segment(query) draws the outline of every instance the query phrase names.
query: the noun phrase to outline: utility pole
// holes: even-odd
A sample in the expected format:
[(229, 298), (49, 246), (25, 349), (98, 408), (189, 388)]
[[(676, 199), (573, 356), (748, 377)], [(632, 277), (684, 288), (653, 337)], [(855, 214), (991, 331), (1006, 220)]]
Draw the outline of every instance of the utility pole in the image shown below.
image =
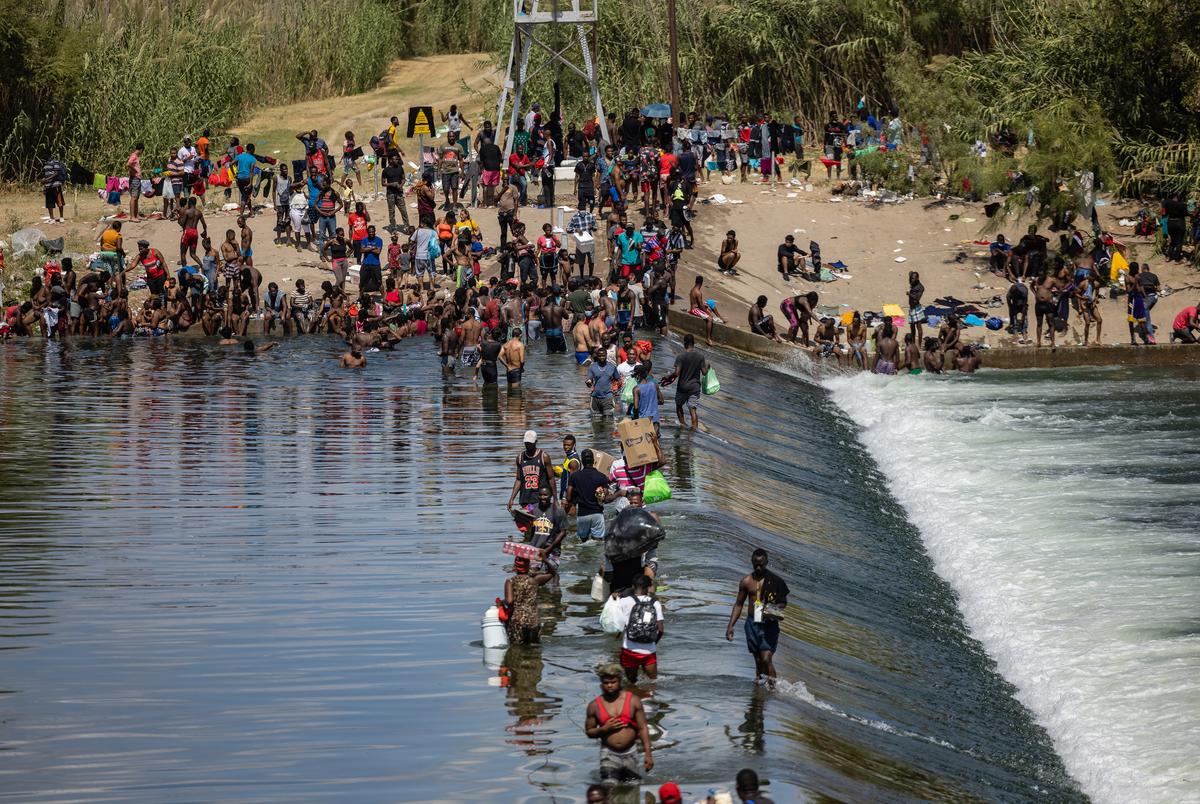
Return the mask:
[(669, 32), (670, 68), (670, 94), (673, 118), (675, 125), (678, 126), (683, 112), (682, 107), (678, 53), (678, 44), (676, 18), (676, 0), (667, 0), (668, 26)]

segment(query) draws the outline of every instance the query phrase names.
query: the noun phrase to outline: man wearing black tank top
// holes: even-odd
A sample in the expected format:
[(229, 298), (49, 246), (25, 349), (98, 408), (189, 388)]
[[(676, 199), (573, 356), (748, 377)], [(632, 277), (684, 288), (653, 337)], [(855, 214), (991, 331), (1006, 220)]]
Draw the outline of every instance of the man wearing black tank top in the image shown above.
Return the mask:
[(550, 488), (552, 500), (557, 504), (557, 488), (551, 480), (553, 473), (552, 461), (548, 454), (537, 448), (537, 433), (529, 429), (524, 436), (524, 449), (515, 459), (516, 475), (507, 508), (512, 513), (515, 500), (526, 512), (532, 512), (537, 502), (539, 491), (543, 488)]

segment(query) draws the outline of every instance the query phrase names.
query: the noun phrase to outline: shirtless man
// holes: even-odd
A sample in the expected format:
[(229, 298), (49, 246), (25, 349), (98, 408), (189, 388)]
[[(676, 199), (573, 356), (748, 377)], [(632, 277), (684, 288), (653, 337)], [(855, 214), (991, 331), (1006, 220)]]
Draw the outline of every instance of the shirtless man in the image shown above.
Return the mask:
[(915, 338), (912, 332), (905, 333), (904, 342), (904, 360), (903, 367), (908, 370), (910, 374), (920, 374), (922, 368), (920, 351), (917, 346)]
[(226, 231), (226, 238), (220, 246), (221, 268), (221, 273), (225, 280), (225, 287), (228, 288), (240, 278), (241, 272), (241, 255), (236, 240), (236, 232), (231, 229)]
[(598, 330), (594, 327), (594, 335), (599, 336), (602, 332), (616, 323), (616, 303), (613, 297), (617, 289), (617, 285), (610, 284), (602, 288), (598, 297), (597, 322), (603, 327)]
[(814, 358), (821, 359), (833, 356), (840, 361), (842, 356), (839, 349), (840, 335), (834, 319), (826, 317), (822, 319), (814, 335), (814, 341), (813, 354)]
[(253, 241), (253, 233), (247, 223), (246, 217), (239, 215), (237, 221), (240, 231), (240, 237), (242, 264), (245, 266), (253, 266), (253, 261), (252, 243)]
[(182, 231), (180, 246), (180, 267), (187, 266), (186, 256), (189, 251), (195, 264), (200, 266), (201, 262), (197, 254), (197, 248), (201, 229), (204, 237), (208, 237), (207, 223), (202, 211), (197, 206), (197, 198), (193, 196), (188, 198), (185, 206), (180, 210), (177, 220)]
[(451, 316), (443, 316), (441, 323), (441, 330), (439, 355), (443, 376), (453, 375), (455, 360), (459, 350), (459, 342)]
[(899, 352), (899, 345), (895, 336), (895, 330), (891, 319), (885, 319), (881, 335), (877, 341), (877, 350), (873, 367), (873, 372), (877, 374), (890, 375), (896, 374), (897, 368), (900, 363)]
[(482, 340), (482, 326), (469, 311), (464, 315), (461, 325), (461, 338), (460, 361), (464, 368), (470, 368), (472, 381), (477, 380), (481, 356), (480, 347)]
[(710, 305), (705, 298), (703, 287), (704, 280), (702, 276), (697, 276), (693, 287), (689, 293), (689, 310), (691, 314), (704, 319), (706, 331), (706, 344), (712, 347), (713, 343), (711, 338), (714, 321), (718, 316), (715, 301)]
[[(953, 367), (960, 348), (961, 329), (958, 318), (954, 313), (946, 316), (938, 335), (940, 349), (943, 353), (946, 365)], [(1053, 347), (1053, 333), (1051, 337)]]
[(787, 605), (789, 590), (785, 581), (767, 569), (768, 557), (766, 550), (759, 548), (753, 551), (751, 559), (752, 572), (741, 579), (736, 600), (730, 615), (725, 636), (728, 641), (732, 641), (734, 628), (746, 603), (750, 601), (750, 610), (747, 614), (744, 626), (747, 648), (754, 658), (756, 666), (756, 681), (764, 680), (773, 686), (776, 678), (773, 656), (777, 649), (781, 620)]
[(252, 340), (246, 339), (243, 343), (243, 350), (245, 355), (250, 356), (255, 356), (271, 350), (280, 345), (280, 341), (272, 341), (259, 346), (256, 346)]
[(365, 367), (367, 360), (357, 345), (351, 345), (348, 351), (342, 354), (339, 360), (339, 366), (342, 368), (360, 368)]
[(566, 312), (561, 296), (552, 293), (540, 310), (542, 330), (546, 340), (546, 354), (566, 354), (566, 342), (563, 331), (563, 322)]
[(524, 329), (524, 289), (518, 289), (512, 294), (511, 298), (500, 307), (501, 321), (506, 330), (515, 328)]
[(776, 342), (783, 343), (775, 329), (772, 315), (766, 314), (767, 296), (761, 295), (756, 298), (755, 304), (751, 305), (748, 311), (748, 323), (752, 332), (769, 338)]
[(718, 260), (718, 268), (722, 274), (733, 276), (740, 275), (735, 267), (741, 259), (735, 230), (729, 230), (721, 246), (721, 250)]
[(1058, 288), (1056, 277), (1047, 271), (1042, 271), (1034, 282), (1036, 329), (1036, 347), (1042, 347), (1042, 327), (1045, 320), (1050, 341), (1050, 347), (1054, 349), (1056, 333), (1054, 322), (1056, 316), (1057, 308), (1054, 295)]
[(506, 376), (509, 388), (520, 387), (526, 357), (525, 348), (520, 338), (521, 331), (517, 328), (513, 328), (510, 333), (510, 338), (503, 346), (498, 357), (500, 363), (506, 367)]
[(588, 738), (600, 740), (600, 778), (605, 781), (628, 782), (640, 780), (641, 775), (638, 769), (635, 743), (640, 740), (644, 754), (643, 767), (647, 773), (654, 767), (650, 737), (641, 700), (631, 692), (622, 692), (621, 686), (622, 668), (614, 662), (597, 668), (602, 694), (588, 704), (586, 712), (585, 733)]
[(591, 352), (598, 342), (593, 339), (590, 321), (596, 313), (592, 308), (585, 312), (584, 316), (577, 318), (571, 332), (575, 353), (575, 357), (578, 365), (587, 365), (591, 359)]
[(961, 373), (973, 373), (980, 366), (981, 362), (975, 347), (968, 345), (964, 345), (960, 351), (955, 361), (956, 367)]
[(944, 362), (942, 354), (938, 350), (938, 341), (936, 338), (926, 337), (924, 345), (923, 365), (925, 371), (932, 373), (942, 373)]
[(867, 326), (863, 320), (860, 312), (854, 311), (851, 323), (847, 331), (847, 345), (850, 351), (847, 365), (853, 362), (863, 369), (867, 369), (867, 357), (865, 347), (868, 336)]

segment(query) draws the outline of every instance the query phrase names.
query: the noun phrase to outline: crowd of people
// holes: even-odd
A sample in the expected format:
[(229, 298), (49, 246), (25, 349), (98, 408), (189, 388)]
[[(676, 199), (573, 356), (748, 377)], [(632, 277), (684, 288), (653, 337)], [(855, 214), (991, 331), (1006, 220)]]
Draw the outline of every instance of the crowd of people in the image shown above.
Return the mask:
[[(1050, 250), (1048, 239), (1033, 225), (1015, 246), (1000, 233), (987, 247), (990, 272), (1009, 283), (1004, 297), (995, 296), (985, 307), (948, 297), (927, 304), (919, 272), (910, 270), (906, 287), (907, 311), (897, 308), (892, 313), (854, 310), (835, 316), (819, 312), (817, 290), (788, 294), (778, 304), (787, 328), (775, 322), (767, 295), (760, 295), (747, 309), (748, 330), (777, 342), (789, 341), (810, 348), (815, 361), (831, 361), (840, 367), (862, 369), (881, 374), (973, 372), (981, 365), (981, 346), (967, 343), (967, 325), (1007, 331), (1017, 343), (1056, 347), (1056, 339), (1070, 327), (1073, 313), (1084, 345), (1101, 343), (1103, 319), (1100, 299), (1123, 297), (1130, 345), (1156, 345), (1158, 329), (1150, 318), (1163, 290), (1159, 278), (1149, 267), (1127, 259), (1127, 246), (1102, 231), (1090, 238), (1078, 229), (1060, 235), (1058, 249)], [(778, 248), (778, 270), (786, 284), (795, 279), (819, 282), (819, 246), (814, 242), (806, 252), (788, 235)], [(1197, 344), (1197, 304), (1182, 307), (1172, 319), (1170, 341)], [(711, 300), (702, 303), (702, 278), (698, 277), (690, 306), (692, 314), (706, 320), (709, 337), (717, 310)], [(722, 272), (734, 271), (741, 258), (735, 231), (727, 232), (718, 262)], [(1033, 300), (1035, 334), (1029, 338), (1030, 296)], [(988, 311), (1007, 305), (1007, 321)], [(926, 337), (926, 325), (937, 332)]]
[[(337, 158), (316, 129), (296, 134), (306, 157), (287, 165), (232, 136), (221, 150), (208, 130), (195, 140), (186, 135), (158, 169), (143, 168), (144, 146), (135, 145), (115, 193), (129, 193), (128, 216), (110, 221), (85, 268), (52, 253), (32, 283), (28, 300), (6, 307), (5, 335), (153, 336), (196, 329), (210, 336), (245, 336), (256, 318), (267, 332), (343, 334), (354, 348), (388, 348), (404, 336), (431, 333), (442, 341), (442, 359), (476, 360), (484, 342), (461, 343), (460, 317), (472, 308), (499, 344), (518, 326), (524, 338), (544, 332), (550, 349), (564, 349), (568, 331), (580, 364), (614, 339), (610, 318), (621, 328), (634, 320), (665, 333), (681, 254), (693, 246), (698, 187), (716, 171), (723, 179), (777, 181), (786, 157), (803, 160), (807, 134), (799, 117), (786, 124), (765, 113), (733, 120), (692, 112), (679, 121), (648, 117), (635, 109), (578, 127), (534, 105), (503, 138), (488, 120), (477, 128), (453, 105), (443, 116), (445, 140), (426, 149), (415, 171), (406, 170), (398, 116), (364, 143), (347, 130)], [(1133, 261), (1112, 281), (1108, 269), (1124, 247), (1107, 235), (1064, 234), (1056, 253), (1034, 228), (1014, 246), (1000, 236), (990, 245), (992, 269), (1009, 280), (1007, 329), (1019, 343), (1055, 344), (1074, 310), (1087, 341), (1102, 337), (1101, 297), (1113, 291), (1126, 294), (1130, 342), (1155, 344), (1157, 328), (1151, 318), (1160, 290), (1155, 273)], [(936, 316), (925, 311), (919, 277), (907, 286), (908, 312), (900, 317), (860, 311), (834, 317), (818, 314), (813, 292), (789, 294), (779, 302), (788, 340), (810, 347), (817, 358), (881, 373), (972, 371), (979, 365), (979, 348), (963, 343), (964, 305), (949, 303)], [(831, 114), (821, 135), (821, 158), (832, 171), (863, 147), (895, 148), (923, 140), (919, 130), (906, 132), (897, 112), (874, 114), (860, 108), (854, 116)], [(330, 277), (311, 291), (301, 279), (289, 288), (266, 284), (254, 258), (254, 217), (274, 210), (273, 242), (314, 252)], [(530, 179), (539, 182), (538, 207), (555, 205), (557, 167), (568, 160), (575, 211), (561, 232), (546, 223), (539, 234), (528, 231), (519, 210), (531, 204)], [(141, 221), (141, 203), (156, 196), (180, 229), (179, 258), (143, 238), (127, 253), (123, 225)], [(777, 268), (784, 281), (820, 279), (819, 246), (801, 249), (790, 234), (778, 248)], [(685, 308), (706, 322), (707, 341), (722, 316), (697, 275)], [(235, 227), (209, 237), (213, 193), (237, 194)], [(747, 309), (747, 326), (757, 335), (784, 340), (764, 295)], [(61, 216), (66, 167), (50, 159), (44, 174), (49, 216)], [(1164, 205), (1163, 223), (1175, 259), (1187, 205), (1174, 198)], [(721, 242), (716, 270), (736, 277), (741, 256), (735, 231)], [(1173, 320), (1171, 340), (1195, 343), (1196, 329), (1186, 307)], [(486, 243), (475, 212), (495, 208), (500, 242)], [(377, 229), (365, 199), (384, 198), (389, 222)], [(1035, 338), (1028, 338), (1029, 294), (1034, 295)], [(501, 350), (519, 375), (516, 346)], [(145, 288), (149, 296), (131, 305), (129, 293)], [(485, 264), (499, 280), (481, 283)], [(410, 221), (408, 198), (416, 201), (416, 226)], [(924, 337), (924, 324), (937, 325), (936, 337)], [(376, 192), (365, 192), (364, 169)], [(438, 289), (447, 276), (454, 289)]]
[[(656, 459), (635, 461), (621, 445), (619, 457), (582, 447), (572, 433), (562, 436), (562, 458), (554, 458), (540, 446), (537, 432), (527, 431), (513, 463), (513, 482), (507, 506), (533, 553), (517, 554), (497, 605), (501, 606), (510, 644), (551, 651), (553, 645), (542, 645), (538, 589), (556, 581), (565, 552), (573, 546), (582, 556), (590, 543), (604, 545), (592, 590), (593, 597), (606, 601), (601, 626), (622, 638), (614, 660), (596, 667), (600, 690), (584, 712), (584, 732), (599, 743), (599, 783), (588, 790), (588, 801), (606, 802), (610, 785), (638, 783), (654, 768), (653, 741), (643, 704), (659, 675), (659, 647), (667, 633), (664, 605), (655, 593), (660, 573), (658, 545), (666, 536), (660, 516), (646, 507), (663, 499), (654, 477), (664, 469), (659, 448)], [(740, 619), (759, 682), (774, 685), (777, 676), (774, 661), (789, 591), (785, 581), (769, 569), (767, 551), (757, 548), (751, 556), (751, 572), (741, 579), (724, 636), (731, 641)], [(657, 403), (663, 399), (650, 376), (651, 354), (633, 344), (633, 351), (616, 356), (623, 363), (634, 363), (635, 388), (654, 401), (646, 408), (635, 402), (617, 415), (657, 422)], [(690, 339), (662, 384), (695, 382), (709, 367)], [(749, 769), (739, 775), (737, 790), (743, 801), (768, 801), (759, 795), (757, 779)], [(592, 389), (614, 376), (602, 351), (589, 371), (587, 383)], [(682, 802), (677, 784), (661, 786), (659, 802)], [(591, 408), (596, 416), (614, 415), (607, 399)], [(689, 401), (676, 401), (681, 420)], [(690, 386), (677, 393), (691, 401)], [(613, 618), (610, 626), (604, 625), (606, 615)]]

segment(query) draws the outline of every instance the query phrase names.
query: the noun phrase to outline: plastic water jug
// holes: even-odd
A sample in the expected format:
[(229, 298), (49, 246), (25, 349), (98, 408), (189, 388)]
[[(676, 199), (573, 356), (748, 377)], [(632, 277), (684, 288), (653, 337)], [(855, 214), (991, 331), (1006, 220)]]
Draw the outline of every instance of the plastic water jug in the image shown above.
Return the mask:
[(508, 645), (507, 633), (504, 625), (499, 618), (499, 612), (497, 606), (491, 606), (485, 612), (481, 622), (483, 647), (488, 648), (502, 648)]
[(591, 589), (591, 596), (594, 601), (599, 602), (603, 602), (609, 595), (609, 590), (608, 585), (605, 581), (602, 573), (598, 572), (593, 578)]

